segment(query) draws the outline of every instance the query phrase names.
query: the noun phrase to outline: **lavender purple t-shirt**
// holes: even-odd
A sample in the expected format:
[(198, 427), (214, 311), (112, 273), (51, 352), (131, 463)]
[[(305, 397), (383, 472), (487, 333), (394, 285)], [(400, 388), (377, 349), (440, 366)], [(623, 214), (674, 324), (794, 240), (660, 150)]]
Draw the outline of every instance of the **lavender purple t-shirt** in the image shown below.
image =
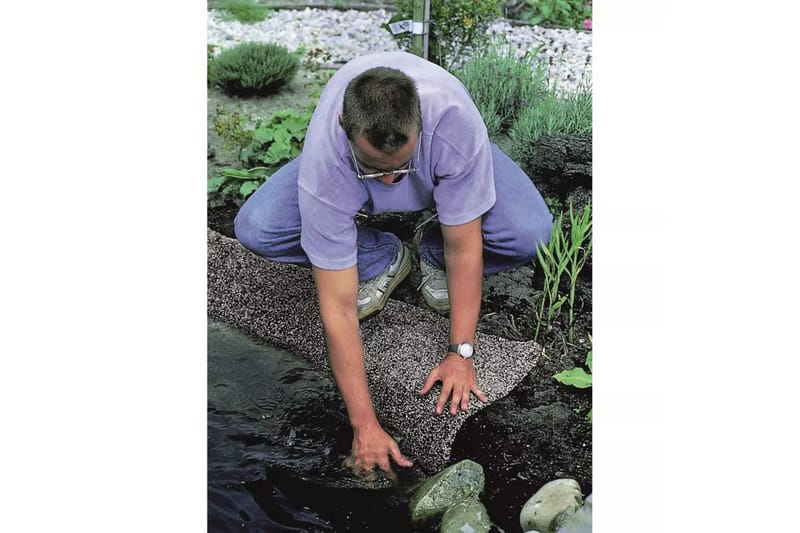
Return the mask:
[[(447, 225), (460, 225), (483, 215), (495, 204), (495, 194), (490, 143), (482, 118), (462, 83), (444, 69), (415, 55), (404, 52), (389, 52), (361, 56), (344, 65), (330, 80), (324, 90), (308, 127), (299, 168), (298, 191), (301, 220), (301, 244), (313, 265), (322, 269), (338, 270), (356, 266), (357, 256), (355, 215), (360, 209), (372, 214), (415, 211), (435, 206), (441, 223)], [(412, 159), (412, 166), (419, 169), (395, 184), (386, 185), (377, 180), (361, 180), (357, 178), (345, 132), (339, 122), (346, 86), (357, 75), (378, 65), (401, 70), (414, 80), (421, 101), (422, 131), (419, 146)]]

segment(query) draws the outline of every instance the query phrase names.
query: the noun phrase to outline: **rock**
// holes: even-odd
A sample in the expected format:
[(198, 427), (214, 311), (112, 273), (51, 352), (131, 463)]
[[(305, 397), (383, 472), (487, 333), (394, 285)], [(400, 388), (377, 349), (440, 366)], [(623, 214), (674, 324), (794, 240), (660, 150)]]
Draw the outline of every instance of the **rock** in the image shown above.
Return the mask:
[(442, 521), (440, 529), (440, 533), (488, 533), (492, 525), (485, 507), (481, 502), (476, 499), (472, 498), (457, 503), (449, 508), (442, 517)]
[(573, 516), (568, 519), (560, 529), (558, 529), (557, 533), (592, 533), (592, 495), (590, 494), (586, 499), (583, 505)]
[(477, 462), (466, 459), (449, 467), (430, 478), (415, 492), (409, 504), (411, 513), (412, 523), (417, 527), (429, 525), (438, 519), (453, 505), (463, 500), (477, 497), (483, 491), (485, 479), (483, 469)]
[(579, 484), (573, 479), (558, 479), (547, 483), (538, 490), (525, 504), (520, 514), (520, 525), (524, 531), (536, 530), (542, 533), (555, 533), (570, 517), (574, 515), (583, 503), (582, 493)]

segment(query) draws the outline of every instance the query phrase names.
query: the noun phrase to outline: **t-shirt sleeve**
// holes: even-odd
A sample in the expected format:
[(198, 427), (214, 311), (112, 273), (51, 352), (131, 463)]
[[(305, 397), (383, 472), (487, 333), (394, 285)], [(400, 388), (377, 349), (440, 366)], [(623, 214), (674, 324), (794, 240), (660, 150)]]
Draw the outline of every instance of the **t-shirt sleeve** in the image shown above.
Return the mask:
[[(298, 181), (298, 201), (301, 220), (301, 245), (312, 265), (323, 269), (338, 270), (349, 268), (357, 264), (357, 231), (354, 216), (365, 200), (361, 185), (354, 179), (348, 181), (340, 168), (334, 167), (324, 175), (314, 175), (310, 168), (301, 163), (300, 170), (301, 175)], [(310, 163), (310, 158), (302, 163)]]
[(454, 142), (446, 137), (434, 138), (434, 158), (437, 162), (434, 168), (436, 184), (433, 194), (437, 209), (439, 221), (446, 225), (460, 225), (480, 217), (494, 205), (496, 199), (490, 144), (482, 123), (477, 127), (472, 126), (473, 131), (467, 130)]
[(300, 184), (298, 191), (298, 198), (301, 217), (301, 245), (312, 265), (322, 269), (337, 270), (349, 268), (357, 264), (357, 247), (356, 243), (357, 229), (352, 214), (311, 193)]

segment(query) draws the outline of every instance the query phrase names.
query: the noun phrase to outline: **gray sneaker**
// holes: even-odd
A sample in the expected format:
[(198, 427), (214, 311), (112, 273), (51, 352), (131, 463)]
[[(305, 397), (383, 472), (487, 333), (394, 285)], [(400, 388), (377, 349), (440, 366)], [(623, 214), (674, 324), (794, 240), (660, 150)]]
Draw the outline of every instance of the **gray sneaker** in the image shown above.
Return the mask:
[(403, 280), (409, 274), (412, 264), (410, 251), (401, 243), (394, 260), (383, 272), (374, 278), (359, 283), (359, 287), (357, 304), (359, 321), (367, 318), (381, 311), (385, 306), (391, 293)]
[(420, 267), (422, 276), (422, 280), (418, 288), (422, 293), (427, 304), (435, 311), (441, 314), (445, 314), (449, 312), (450, 308), (447, 284), (446, 272), (434, 266), (429, 264), (420, 256)]

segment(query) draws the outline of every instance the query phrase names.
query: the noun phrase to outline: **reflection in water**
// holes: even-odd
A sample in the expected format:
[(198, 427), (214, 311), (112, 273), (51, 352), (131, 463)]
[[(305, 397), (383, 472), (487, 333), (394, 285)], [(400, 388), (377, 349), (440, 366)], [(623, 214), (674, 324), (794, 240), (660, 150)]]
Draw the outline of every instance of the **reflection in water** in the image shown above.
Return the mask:
[(385, 479), (369, 483), (354, 478), (341, 464), (349, 452), (352, 438), (343, 403), (329, 373), (314, 370), (292, 354), (256, 343), (240, 333), (222, 324), (209, 322), (208, 330), (208, 531), (311, 532), (344, 531), (411, 531), (407, 510), (408, 495), (419, 480), (416, 473), (401, 474), (400, 486), (394, 487)]

